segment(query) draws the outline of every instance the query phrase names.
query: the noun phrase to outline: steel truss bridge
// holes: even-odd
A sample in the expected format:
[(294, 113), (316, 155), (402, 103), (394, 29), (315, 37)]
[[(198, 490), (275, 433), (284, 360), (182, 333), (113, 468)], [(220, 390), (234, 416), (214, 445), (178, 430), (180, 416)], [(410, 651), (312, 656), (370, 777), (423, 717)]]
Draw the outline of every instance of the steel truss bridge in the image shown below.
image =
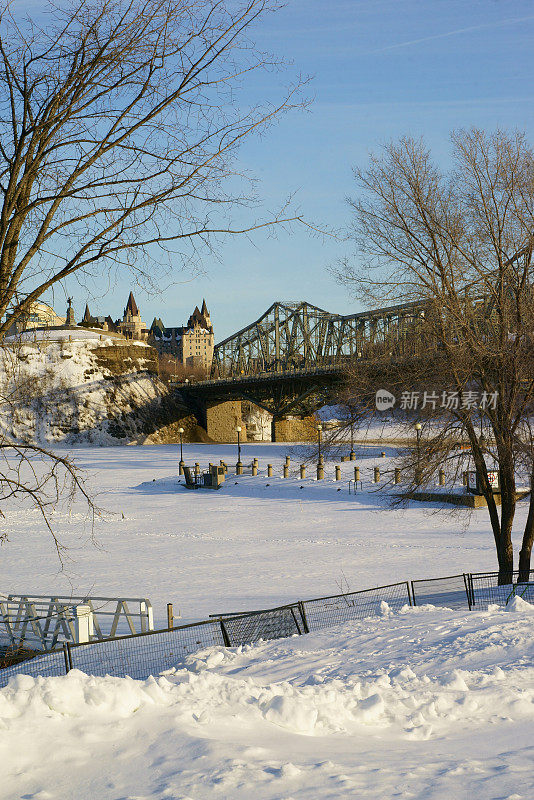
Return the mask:
[(345, 316), (334, 314), (303, 301), (295, 302), (276, 302), (257, 320), (215, 346), (210, 379), (179, 389), (192, 403), (244, 399), (264, 408), (277, 419), (289, 414), (304, 416), (333, 400), (349, 365), (361, 360), (376, 360), (386, 357), (415, 355), (421, 348), (420, 326), (425, 314), (425, 302), (409, 303)]
[(392, 346), (396, 353), (408, 354), (408, 350), (418, 338), (418, 328), (424, 313), (425, 302), (405, 304), (344, 316), (331, 313), (305, 302), (275, 302), (260, 318), (215, 346), (211, 375), (212, 380), (293, 371), (311, 371), (325, 367), (343, 367), (355, 358), (372, 358), (384, 355)]

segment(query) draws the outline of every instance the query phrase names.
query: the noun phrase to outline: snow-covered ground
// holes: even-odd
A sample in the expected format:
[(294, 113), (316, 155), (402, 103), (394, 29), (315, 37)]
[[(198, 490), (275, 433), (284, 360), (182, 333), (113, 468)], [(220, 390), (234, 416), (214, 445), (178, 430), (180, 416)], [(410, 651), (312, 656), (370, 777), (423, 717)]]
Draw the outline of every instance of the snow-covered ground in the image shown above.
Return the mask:
[[(406, 580), (496, 569), (496, 565), (487, 513), (483, 508), (468, 514), (412, 503), (407, 509), (391, 510), (370, 481), (374, 464), (386, 469), (394, 450), (378, 446), (342, 466), (343, 481), (334, 482), (334, 464), (326, 463), (326, 480), (298, 479), (298, 460), (292, 459), (290, 480), (281, 478), (286, 453), (295, 450), (285, 444), (245, 444), (241, 459), (248, 464), (255, 455), (261, 464), (259, 477), (229, 475), (221, 491), (188, 491), (178, 484), (179, 446), (81, 447), (68, 451), (86, 470), (99, 504), (109, 511), (96, 524), (96, 546), (90, 542), (80, 505), (68, 515), (58, 512), (53, 521), (62, 542), (68, 546), (64, 571), (60, 572), (54, 546), (37, 512), (4, 506), (2, 524), (9, 532), (10, 541), (2, 546), (1, 592), (146, 597), (153, 602), (156, 625), (164, 624), (167, 602), (173, 602), (175, 617), (185, 622), (204, 618), (211, 613), (263, 608), (287, 602)], [(236, 459), (236, 445), (184, 445), (184, 459), (191, 465), (198, 461), (203, 468), (223, 458), (233, 469)], [(356, 462), (360, 467), (365, 490), (355, 496), (347, 492)], [(524, 501), (516, 514), (518, 531), (527, 511)], [(274, 478), (266, 478), (267, 463), (273, 463)]]
[(508, 612), (494, 607), (484, 612), (461, 613), (429, 607), (405, 608), (395, 615), (384, 608), (382, 616), (304, 636), (230, 650), (215, 647), (189, 658), (167, 674), (143, 682), (117, 678), (93, 678), (76, 671), (60, 678), (17, 677), (0, 695), (0, 760), (3, 776), (0, 788), (1, 800), (302, 800), (415, 798), (429, 800), (530, 800), (533, 786), (534, 657), (534, 609), (516, 597)]
[[(168, 674), (144, 681), (86, 676), (76, 670), (61, 678), (16, 677), (0, 694), (0, 800), (338, 800), (349, 798), (415, 798), (425, 800), (528, 800), (533, 783), (534, 653), (534, 609), (516, 597), (508, 611), (459, 612), (425, 607), (393, 613), (384, 606), (382, 616), (304, 636), (234, 649), (213, 648), (191, 656)], [(326, 481), (297, 477), (302, 448), (272, 444), (244, 445), (242, 462), (260, 459), (259, 477), (229, 475), (221, 491), (188, 491), (178, 483), (179, 446), (80, 447), (67, 451), (82, 466), (104, 512), (97, 524), (93, 544), (80, 506), (54, 514), (55, 529), (69, 550), (61, 572), (53, 544), (36, 512), (22, 507), (2, 506), (10, 541), (3, 545), (1, 592), (146, 596), (154, 605), (156, 627), (164, 624), (166, 602), (173, 602), (177, 622), (204, 618), (210, 613), (267, 607), (289, 601), (417, 578), (496, 568), (486, 511), (446, 513), (414, 502), (407, 508), (392, 510), (371, 482), (373, 466), (391, 467), (394, 450), (383, 445), (359, 453), (357, 461), (342, 464), (342, 481), (334, 481), (334, 463), (326, 462)], [(236, 462), (235, 445), (184, 445), (185, 463)], [(356, 462), (360, 467), (364, 490), (349, 496), (348, 485)], [(290, 479), (280, 477), (287, 452), (292, 454)], [(522, 502), (516, 518), (519, 531), (527, 510)], [(267, 463), (273, 464), (274, 477), (266, 478)]]

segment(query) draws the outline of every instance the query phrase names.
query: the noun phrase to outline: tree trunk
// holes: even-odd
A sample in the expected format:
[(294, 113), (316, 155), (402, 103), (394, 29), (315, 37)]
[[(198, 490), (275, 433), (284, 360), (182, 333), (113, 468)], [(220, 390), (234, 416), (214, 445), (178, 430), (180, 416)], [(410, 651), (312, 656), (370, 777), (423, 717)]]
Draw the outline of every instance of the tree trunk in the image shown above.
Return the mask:
[(521, 549), (519, 555), (519, 573), (518, 582), (527, 582), (530, 578), (530, 571), (531, 553), (534, 540), (534, 461), (533, 463), (530, 481), (530, 496), (529, 509), (524, 531)]

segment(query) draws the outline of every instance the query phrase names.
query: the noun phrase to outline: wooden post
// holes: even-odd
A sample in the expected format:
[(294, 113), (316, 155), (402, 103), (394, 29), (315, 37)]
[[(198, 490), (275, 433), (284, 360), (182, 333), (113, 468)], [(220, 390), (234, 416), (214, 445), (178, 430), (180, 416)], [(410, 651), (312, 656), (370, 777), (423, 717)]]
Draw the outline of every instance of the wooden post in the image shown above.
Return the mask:
[(441, 468), (438, 473), (438, 482), (440, 486), (444, 486), (445, 484), (445, 471)]
[(335, 480), (338, 481), (341, 479), (341, 467), (336, 465), (335, 468)]
[(168, 602), (167, 607), (167, 623), (168, 629), (172, 629), (174, 627), (173, 608), (173, 604)]
[(400, 468), (396, 467), (394, 471), (394, 482), (397, 486), (400, 482), (401, 478), (401, 472)]
[(358, 466), (355, 466), (354, 469), (354, 480), (357, 482), (361, 481), (360, 480), (360, 470)]
[(257, 476), (258, 472), (258, 464), (254, 462), (252, 464), (252, 476)]
[(242, 475), (243, 473), (243, 466), (241, 461), (238, 461), (236, 464), (236, 475)]
[(195, 475), (200, 475), (200, 468), (199, 463), (195, 463)]
[(283, 476), (284, 478), (288, 478), (289, 476), (289, 467), (287, 463), (283, 465)]
[(272, 464), (268, 464), (267, 467), (267, 475), (268, 477), (272, 477), (273, 473), (273, 469)]
[(384, 451), (381, 452), (381, 457), (385, 457), (385, 455), (386, 455)]
[(306, 468), (304, 464), (301, 464), (300, 467), (300, 477), (302, 480), (305, 479), (306, 475)]
[(374, 469), (374, 483), (378, 483), (380, 480), (380, 470), (378, 466), (375, 466)]

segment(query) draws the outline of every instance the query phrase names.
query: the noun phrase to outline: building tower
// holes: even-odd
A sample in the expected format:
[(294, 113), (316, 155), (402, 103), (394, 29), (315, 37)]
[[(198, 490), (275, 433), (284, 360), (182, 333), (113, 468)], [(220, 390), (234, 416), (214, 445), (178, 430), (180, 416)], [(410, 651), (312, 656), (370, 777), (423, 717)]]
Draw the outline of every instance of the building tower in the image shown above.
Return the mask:
[(121, 333), (127, 338), (139, 340), (146, 340), (148, 335), (148, 331), (145, 324), (142, 320), (135, 300), (132, 292), (130, 292), (126, 306), (124, 310), (123, 319), (118, 326)]

